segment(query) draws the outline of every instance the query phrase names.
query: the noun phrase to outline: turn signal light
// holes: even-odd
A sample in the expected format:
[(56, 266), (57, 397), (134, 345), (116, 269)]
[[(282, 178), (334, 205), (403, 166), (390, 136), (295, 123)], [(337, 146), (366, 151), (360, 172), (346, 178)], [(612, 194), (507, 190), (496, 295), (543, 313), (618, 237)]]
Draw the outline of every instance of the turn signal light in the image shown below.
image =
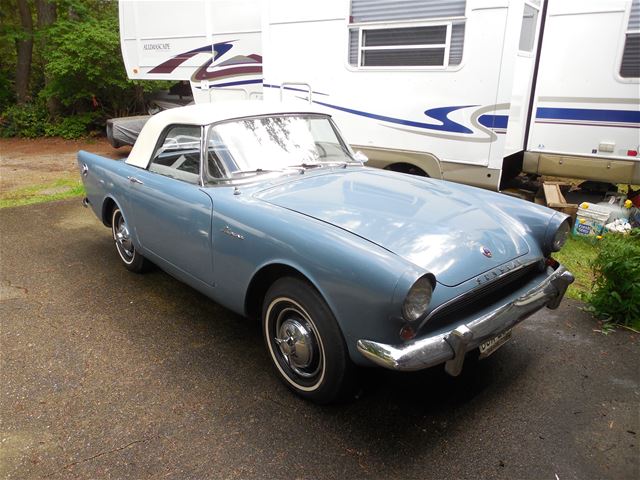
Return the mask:
[(408, 325), (406, 325), (402, 327), (400, 331), (400, 335), (401, 339), (407, 341), (412, 339), (415, 337), (416, 333), (412, 327)]

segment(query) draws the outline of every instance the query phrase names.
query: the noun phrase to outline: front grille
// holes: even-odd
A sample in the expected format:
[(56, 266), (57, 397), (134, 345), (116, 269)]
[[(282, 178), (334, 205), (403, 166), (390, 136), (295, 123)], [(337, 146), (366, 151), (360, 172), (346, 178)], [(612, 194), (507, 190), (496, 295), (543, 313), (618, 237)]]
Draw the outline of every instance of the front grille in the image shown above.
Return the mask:
[(503, 298), (520, 288), (531, 280), (532, 278), (540, 273), (539, 264), (536, 262), (506, 274), (489, 283), (481, 286), (472, 291), (458, 300), (451, 303), (438, 310), (428, 318), (424, 329), (430, 331), (434, 331), (458, 319), (463, 318), (472, 313), (498, 302)]

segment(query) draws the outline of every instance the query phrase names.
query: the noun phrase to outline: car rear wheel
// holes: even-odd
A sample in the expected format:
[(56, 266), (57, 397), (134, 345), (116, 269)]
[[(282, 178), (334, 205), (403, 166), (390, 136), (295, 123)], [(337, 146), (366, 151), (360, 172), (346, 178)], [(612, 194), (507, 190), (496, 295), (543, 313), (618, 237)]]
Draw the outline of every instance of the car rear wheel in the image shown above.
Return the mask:
[(300, 396), (321, 404), (329, 403), (343, 399), (353, 390), (353, 365), (350, 360), (345, 342), (334, 316), (329, 308), (318, 292), (308, 283), (294, 277), (286, 277), (276, 281), (267, 292), (263, 303), (262, 324), (266, 345), (279, 377), (287, 386)]
[(147, 269), (148, 261), (136, 250), (131, 237), (129, 227), (120, 209), (117, 207), (113, 210), (111, 222), (112, 233), (118, 254), (125, 267), (132, 272), (140, 273)]

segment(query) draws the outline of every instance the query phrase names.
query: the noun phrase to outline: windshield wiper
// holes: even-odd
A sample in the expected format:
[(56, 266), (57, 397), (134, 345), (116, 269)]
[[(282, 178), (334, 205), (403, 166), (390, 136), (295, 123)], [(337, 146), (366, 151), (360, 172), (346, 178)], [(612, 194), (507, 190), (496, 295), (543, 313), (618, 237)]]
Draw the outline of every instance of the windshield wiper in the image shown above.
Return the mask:
[(324, 162), (310, 163), (304, 163), (287, 167), (290, 168), (300, 168), (307, 169), (325, 167), (327, 166), (332, 167), (338, 166), (344, 168), (351, 164), (356, 164), (355, 162), (345, 161), (322, 161)]
[(266, 173), (282, 172), (284, 170), (280, 169), (269, 169), (257, 168), (259, 169), (251, 170), (240, 170), (232, 172), (232, 176), (239, 175), (259, 174)]
[(259, 168), (252, 170), (241, 170), (232, 172), (232, 176), (241, 175), (261, 174), (268, 173), (283, 172), (287, 170), (296, 170), (303, 174), (307, 169), (319, 168), (327, 166), (338, 166), (344, 168), (354, 162), (343, 161), (345, 162), (326, 162), (304, 163), (293, 165), (289, 165), (280, 169), (267, 169)]
[(298, 168), (309, 169), (319, 167), (321, 167), (325, 164), (321, 162), (317, 162), (315, 163), (304, 163), (293, 165), (288, 166), (287, 168)]
[(329, 165), (334, 166), (338, 166), (344, 168), (351, 164), (355, 164), (354, 162), (346, 161), (335, 161), (331, 162), (325, 162)]

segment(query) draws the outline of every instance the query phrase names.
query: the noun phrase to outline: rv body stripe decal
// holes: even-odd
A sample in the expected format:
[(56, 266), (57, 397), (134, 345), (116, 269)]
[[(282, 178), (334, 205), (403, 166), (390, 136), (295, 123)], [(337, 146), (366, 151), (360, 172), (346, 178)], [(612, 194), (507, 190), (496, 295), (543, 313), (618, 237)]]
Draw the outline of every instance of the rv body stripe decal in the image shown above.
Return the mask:
[[(536, 123), (561, 123), (577, 125), (585, 125), (634, 128), (640, 128), (640, 112), (631, 111), (559, 108), (537, 108), (537, 114)], [(449, 112), (467, 107), (463, 106), (451, 107), (442, 107), (428, 110), (423, 113), (432, 118), (443, 121), (443, 125), (434, 125), (370, 113), (314, 100), (314, 103), (337, 110), (386, 122), (425, 129), (457, 133), (472, 134), (471, 130), (445, 117)], [(495, 129), (497, 133), (505, 133), (508, 123), (508, 115), (494, 115), (484, 114), (479, 117), (478, 122), (488, 128)], [(444, 122), (441, 115), (445, 115)]]
[(230, 78), (238, 76), (255, 75), (260, 75), (262, 72), (262, 66), (260, 65), (227, 67), (228, 68), (221, 69), (214, 71), (208, 71), (207, 68), (209, 67), (211, 60), (198, 69), (191, 79), (193, 82), (205, 80), (213, 80), (226, 78)]
[(256, 54), (252, 54), (247, 56), (239, 55), (231, 58), (216, 65), (218, 67), (234, 66), (246, 64), (251, 64), (262, 63), (262, 56)]
[(565, 125), (588, 126), (608, 127), (619, 128), (640, 128), (640, 124), (624, 123), (595, 122), (584, 122), (565, 120), (536, 120), (535, 124), (548, 124)]
[(499, 129), (504, 131), (508, 125), (508, 115), (495, 115), (485, 114), (478, 117), (478, 122), (484, 126), (495, 130)]
[(640, 105), (640, 98), (624, 98), (602, 97), (571, 97), (549, 96), (542, 96), (538, 98), (538, 102), (553, 103), (571, 103), (594, 104), (621, 104)]
[(200, 53), (209, 53), (213, 51), (214, 55), (214, 61), (231, 49), (233, 45), (229, 42), (223, 42), (210, 45), (200, 47), (190, 51), (179, 54), (162, 63), (152, 69), (147, 73), (154, 74), (167, 74), (172, 72), (184, 62), (189, 59)]
[[(469, 134), (474, 134), (472, 130), (448, 118), (450, 112), (464, 108), (474, 107), (478, 105), (451, 106), (434, 108), (424, 112), (425, 115), (441, 122), (441, 125), (419, 122), (371, 113), (331, 104), (324, 102), (313, 100), (313, 103), (329, 108), (352, 114), (386, 122), (430, 130), (454, 133)], [(506, 129), (508, 121), (508, 115), (482, 115), (478, 121), (486, 127), (502, 130)], [(305, 90), (291, 87), (284, 87), (285, 90), (290, 90), (305, 93), (309, 92)], [(267, 84), (262, 85), (267, 88), (275, 88), (279, 89), (281, 85)], [(313, 91), (313, 95), (317, 94), (328, 96), (327, 94)], [(497, 133), (505, 133), (501, 131)]]
[(419, 128), (432, 130), (468, 134), (472, 134), (473, 131), (462, 125), (449, 119), (447, 116), (450, 112), (464, 108), (475, 106), (475, 105), (456, 106), (435, 108), (425, 111), (425, 115), (441, 122), (441, 125), (419, 122), (370, 113), (317, 101), (313, 102), (329, 108), (386, 122)]
[[(255, 79), (251, 80), (248, 80), (229, 82), (217, 84), (211, 84), (205, 89), (212, 88), (217, 88), (235, 86), (241, 85), (256, 84), (261, 84), (263, 80), (259, 79)], [(198, 84), (194, 84), (194, 88), (202, 89)]]
[(572, 121), (584, 121), (618, 123), (640, 123), (640, 111), (620, 110), (587, 109), (565, 108), (558, 108), (538, 107), (536, 114), (536, 120), (543, 120)]

